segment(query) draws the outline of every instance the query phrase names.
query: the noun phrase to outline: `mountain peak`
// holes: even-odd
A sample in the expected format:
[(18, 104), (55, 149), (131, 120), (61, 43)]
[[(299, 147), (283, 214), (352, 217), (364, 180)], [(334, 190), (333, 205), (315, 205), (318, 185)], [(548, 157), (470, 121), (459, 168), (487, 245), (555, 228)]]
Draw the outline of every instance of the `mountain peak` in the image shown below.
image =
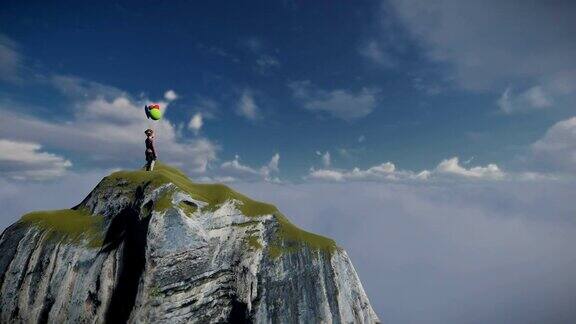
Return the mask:
[(378, 322), (347, 254), (332, 240), (297, 228), (273, 205), (255, 201), (221, 184), (201, 184), (192, 182), (184, 173), (175, 168), (160, 163), (155, 171), (118, 171), (104, 178), (80, 204), (72, 209), (30, 213), (6, 230), (0, 239), (0, 273), (1, 277), (0, 321), (63, 322), (95, 321), (104, 322), (276, 322)]

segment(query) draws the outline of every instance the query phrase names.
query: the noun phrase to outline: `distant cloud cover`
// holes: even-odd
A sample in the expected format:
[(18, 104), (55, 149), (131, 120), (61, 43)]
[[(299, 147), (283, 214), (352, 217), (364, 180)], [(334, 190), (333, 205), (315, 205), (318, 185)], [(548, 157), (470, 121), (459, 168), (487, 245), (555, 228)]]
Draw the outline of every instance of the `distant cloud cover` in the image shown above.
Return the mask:
[[(0, 130), (0, 137), (11, 139), (18, 141), (39, 142), (75, 155), (80, 154), (84, 157), (83, 162), (99, 167), (115, 166), (129, 158), (134, 161), (140, 160), (143, 155), (142, 145), (144, 136), (143, 131), (147, 126), (156, 129), (160, 148), (159, 155), (166, 161), (178, 164), (193, 172), (204, 172), (210, 162), (216, 158), (218, 147), (208, 139), (204, 138), (189, 140), (183, 140), (172, 123), (165, 119), (157, 122), (147, 121), (142, 109), (148, 100), (138, 100), (122, 95), (122, 91), (79, 79), (66, 77), (57, 79), (59, 87), (74, 98), (76, 109), (72, 122), (54, 121), (41, 119), (22, 113), (14, 112), (4, 105), (0, 105), (3, 117), (3, 124)], [(167, 109), (170, 103), (162, 101), (162, 109)], [(92, 91), (102, 95), (92, 95)], [(166, 97), (174, 98), (175, 94)], [(185, 160), (187, 165), (180, 164)], [(101, 94), (108, 95), (109, 99)], [(137, 134), (142, 134), (140, 138)]]
[(59, 155), (43, 151), (40, 144), (29, 142), (23, 142), (0, 139), (0, 176), (5, 176), (12, 179), (21, 180), (46, 180), (63, 176), (67, 169), (72, 167), (72, 163)]

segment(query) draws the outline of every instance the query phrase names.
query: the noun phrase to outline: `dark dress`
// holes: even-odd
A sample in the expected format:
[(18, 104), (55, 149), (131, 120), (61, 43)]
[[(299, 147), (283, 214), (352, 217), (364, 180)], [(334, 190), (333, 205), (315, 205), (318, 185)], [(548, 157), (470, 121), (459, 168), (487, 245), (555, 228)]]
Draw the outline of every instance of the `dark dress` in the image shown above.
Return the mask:
[(155, 150), (153, 140), (149, 138), (148, 137), (145, 141), (146, 147), (146, 151), (145, 153), (146, 157), (146, 161), (149, 162), (157, 159), (156, 151)]

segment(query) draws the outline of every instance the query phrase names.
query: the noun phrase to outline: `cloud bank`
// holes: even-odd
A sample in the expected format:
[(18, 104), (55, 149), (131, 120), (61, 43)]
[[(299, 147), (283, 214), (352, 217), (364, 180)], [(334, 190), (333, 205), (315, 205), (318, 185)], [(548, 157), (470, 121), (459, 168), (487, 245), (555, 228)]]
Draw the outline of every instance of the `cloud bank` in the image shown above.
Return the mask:
[[(0, 111), (3, 117), (0, 123), (0, 137), (14, 141), (38, 143), (65, 153), (73, 155), (85, 165), (90, 165), (100, 168), (123, 166), (129, 163), (133, 166), (143, 160), (143, 131), (148, 127), (156, 130), (160, 158), (165, 161), (183, 167), (190, 172), (205, 172), (210, 162), (215, 160), (219, 147), (207, 138), (187, 139), (180, 135), (176, 126), (165, 118), (157, 122), (147, 120), (143, 111), (144, 105), (149, 103), (147, 99), (137, 100), (117, 89), (81, 79), (70, 77), (54, 77), (51, 84), (70, 97), (75, 112), (70, 120), (45, 120), (32, 115), (15, 112), (9, 107), (0, 106)], [(165, 113), (169, 107), (169, 102), (160, 102)], [(166, 97), (175, 98), (169, 94), (169, 90)], [(136, 135), (142, 133), (142, 138)]]
[(221, 182), (236, 182), (240, 181), (261, 182), (261, 181), (279, 183), (282, 181), (278, 178), (278, 174), (280, 171), (279, 165), (280, 159), (280, 153), (275, 153), (267, 164), (259, 168), (254, 168), (240, 162), (240, 158), (237, 154), (233, 160), (223, 162), (218, 169), (214, 170), (215, 176), (214, 178), (206, 177), (200, 180), (207, 182), (214, 181)]
[(532, 146), (532, 162), (536, 168), (573, 174), (576, 173), (576, 116), (571, 118), (558, 122), (551, 127), (542, 138), (535, 142)]
[(0, 139), (0, 177), (7, 177), (11, 179), (22, 180), (47, 180), (62, 176), (68, 168), (72, 167), (72, 163), (59, 155), (42, 151), (42, 146), (36, 143), (12, 141), (3, 139)]
[(418, 181), (441, 180), (455, 179), (474, 180), (499, 180), (513, 177), (517, 178), (530, 179), (526, 174), (519, 174), (515, 175), (507, 174), (503, 171), (495, 164), (488, 164), (485, 166), (476, 166), (468, 168), (464, 167), (460, 162), (458, 157), (454, 157), (442, 161), (432, 170), (424, 170), (417, 172), (406, 170), (399, 170), (393, 162), (386, 162), (366, 169), (354, 168), (351, 170), (333, 169), (329, 168), (330, 164), (324, 166), (326, 168), (320, 169), (311, 168), (305, 179), (311, 180), (334, 181), (340, 182), (347, 181)]
[(428, 57), (435, 61), (449, 63), (453, 69), (453, 75), (457, 82), (465, 88), (475, 90), (503, 88), (511, 82), (522, 80), (545, 83), (556, 89), (561, 84), (574, 84), (576, 67), (576, 40), (573, 36), (576, 31), (576, 3), (572, 1), (557, 1), (553, 2), (516, 0), (506, 1), (491, 0), (482, 2), (453, 0), (430, 1), (426, 0), (391, 0), (390, 4), (400, 20), (424, 47)]
[(531, 322), (548, 323), (572, 323), (576, 317), (573, 305), (576, 300), (576, 257), (572, 251), (576, 243), (575, 203), (572, 195), (576, 190), (575, 183), (542, 181), (529, 186), (522, 182), (482, 182), (419, 184), (364, 182), (342, 183), (312, 183), (296, 185), (278, 185), (257, 183), (233, 185), (254, 198), (274, 203), (296, 224), (308, 230), (334, 238), (339, 245), (347, 249), (371, 301), (382, 321), (392, 323), (469, 323), (473, 324), (494, 323), (518, 324)]

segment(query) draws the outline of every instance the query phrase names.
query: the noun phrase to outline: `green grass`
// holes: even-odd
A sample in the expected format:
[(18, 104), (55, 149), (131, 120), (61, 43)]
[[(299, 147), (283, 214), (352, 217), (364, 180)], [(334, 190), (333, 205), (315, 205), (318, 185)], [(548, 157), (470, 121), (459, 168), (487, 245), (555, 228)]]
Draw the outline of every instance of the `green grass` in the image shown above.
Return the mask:
[(305, 231), (297, 227), (293, 224), (282, 214), (278, 212), (275, 216), (280, 224), (280, 234), (284, 241), (286, 241), (289, 243), (304, 243), (310, 247), (316, 249), (328, 251), (332, 252), (336, 248), (336, 244), (333, 240), (320, 235)]
[(57, 239), (62, 241), (76, 243), (87, 240), (89, 247), (97, 248), (101, 246), (103, 241), (102, 225), (103, 221), (103, 217), (99, 215), (91, 215), (88, 211), (81, 210), (63, 209), (65, 210), (43, 211), (29, 213), (23, 216), (20, 221), (21, 223), (36, 226), (44, 230), (48, 231), (48, 238), (53, 239)]
[(208, 184), (192, 183), (184, 173), (177, 169), (166, 165), (162, 163), (157, 163), (154, 171), (150, 172), (141, 170), (135, 171), (122, 171), (116, 172), (107, 177), (105, 184), (114, 185), (124, 179), (127, 186), (136, 186), (148, 183), (154, 186), (158, 186), (169, 183), (172, 183), (192, 197), (209, 203), (208, 209), (214, 210), (227, 201), (231, 199), (235, 199), (243, 203), (238, 207), (243, 214), (250, 217), (268, 214), (272, 214), (277, 211), (276, 207), (272, 205), (255, 201), (237, 192), (222, 184)]
[(238, 227), (248, 227), (259, 224), (261, 222), (257, 221), (248, 221), (250, 222), (236, 223), (232, 224), (233, 226)]
[(158, 212), (163, 212), (165, 211), (172, 206), (172, 196), (174, 192), (173, 190), (168, 190), (170, 191), (165, 192), (155, 201), (154, 210)]
[(208, 203), (208, 210), (214, 210), (227, 201), (233, 199), (242, 202), (238, 207), (243, 214), (249, 217), (265, 215), (274, 215), (280, 225), (278, 236), (270, 248), (269, 253), (279, 255), (283, 253), (290, 253), (302, 245), (315, 249), (331, 252), (336, 248), (336, 243), (331, 239), (302, 230), (294, 225), (273, 205), (256, 201), (222, 184), (204, 184), (194, 183), (180, 170), (158, 162), (155, 170), (151, 172), (143, 171), (122, 171), (112, 174), (109, 178), (118, 180), (122, 179), (133, 185), (148, 183), (158, 186), (168, 183), (172, 183), (195, 199), (201, 200)]
[[(171, 183), (191, 197), (208, 203), (207, 209), (213, 211), (227, 201), (233, 199), (241, 203), (237, 206), (245, 216), (252, 217), (264, 215), (272, 215), (278, 220), (279, 226), (278, 235), (269, 248), (269, 253), (275, 255), (283, 253), (288, 253), (301, 246), (305, 245), (311, 248), (331, 252), (337, 247), (333, 240), (300, 229), (294, 225), (273, 205), (256, 201), (222, 184), (205, 184), (193, 183), (182, 171), (158, 162), (154, 171), (150, 172), (142, 170), (130, 171), (118, 171), (105, 178), (98, 186), (111, 186), (123, 188), (127, 191), (135, 191), (137, 187), (150, 186), (154, 188)], [(103, 218), (99, 216), (92, 216), (88, 213), (72, 210), (62, 210), (64, 211), (42, 212), (32, 213), (24, 216), (22, 222), (33, 223), (42, 227), (51, 229), (56, 233), (63, 234), (67, 237), (76, 240), (85, 235), (92, 237), (100, 236), (99, 226)], [(152, 208), (157, 211), (163, 211), (170, 207), (172, 192), (168, 191), (161, 196)], [(184, 210), (188, 215), (196, 211), (194, 206), (186, 206)], [(248, 244), (253, 247), (261, 246), (259, 241), (254, 242), (249, 239)], [(101, 238), (90, 240), (97, 243)], [(252, 224), (242, 224), (241, 226), (248, 226)]]
[(189, 217), (191, 217), (193, 213), (197, 211), (197, 206), (192, 205), (183, 201), (181, 201), (178, 205), (181, 210)]
[(284, 249), (277, 245), (273, 245), (269, 247), (268, 252), (272, 259), (276, 259), (281, 256), (284, 250)]
[(250, 247), (255, 249), (258, 250), (263, 248), (262, 244), (261, 244), (256, 236), (250, 236), (247, 238), (247, 242)]

